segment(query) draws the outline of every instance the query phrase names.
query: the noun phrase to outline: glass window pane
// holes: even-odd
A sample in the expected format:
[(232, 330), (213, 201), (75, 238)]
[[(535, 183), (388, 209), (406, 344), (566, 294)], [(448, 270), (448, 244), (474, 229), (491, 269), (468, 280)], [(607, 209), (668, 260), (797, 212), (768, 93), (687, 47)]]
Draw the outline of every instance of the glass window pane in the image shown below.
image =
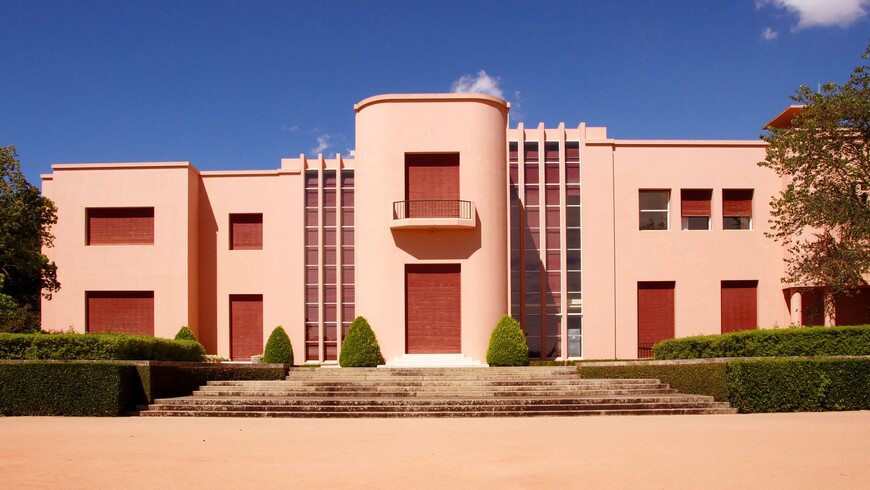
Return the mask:
[(334, 188), (336, 185), (336, 174), (335, 170), (324, 170), (323, 173), (323, 188)]
[(682, 230), (708, 230), (710, 229), (709, 225), (710, 221), (710, 217), (682, 217)]
[(577, 249), (581, 248), (581, 229), (567, 229), (566, 232), (566, 247), (569, 249)]
[(581, 272), (567, 272), (567, 285), (568, 291), (572, 291), (572, 292), (581, 290)]
[(730, 230), (747, 230), (751, 229), (751, 218), (747, 217), (723, 217), (723, 229)]
[(658, 191), (646, 190), (640, 190), (639, 194), (640, 210), (668, 210), (669, 191), (665, 190)]
[(353, 207), (354, 203), (354, 191), (349, 189), (342, 189), (342, 206), (347, 207)]
[(524, 202), (528, 206), (535, 206), (539, 205), (540, 198), (539, 193), (540, 193), (539, 189), (537, 185), (530, 186), (526, 185), (526, 197)]
[(354, 226), (354, 213), (352, 208), (342, 208), (342, 226)]
[(576, 184), (580, 182), (580, 168), (579, 163), (567, 163), (566, 166), (566, 184)]
[(570, 186), (566, 188), (566, 204), (569, 206), (576, 206), (581, 204), (581, 192), (579, 187)]
[(660, 212), (643, 211), (639, 213), (639, 230), (668, 230), (668, 211)]
[(323, 222), (324, 226), (336, 226), (336, 212), (335, 208), (324, 208), (323, 211)]
[(545, 182), (549, 184), (557, 184), (560, 182), (559, 175), (559, 164), (549, 164), (545, 166)]
[(542, 358), (548, 359), (552, 359), (561, 356), (561, 339), (558, 337), (546, 337), (546, 348), (543, 354)]
[(325, 189), (323, 192), (323, 197), (324, 201), (323, 203), (324, 207), (336, 207), (336, 190), (332, 189)]
[(525, 165), (525, 184), (535, 184), (539, 183), (539, 165)]
[(570, 228), (576, 228), (581, 226), (581, 213), (580, 208), (569, 207), (571, 208), (566, 208), (566, 226)]
[(551, 271), (555, 270), (559, 270), (561, 265), (561, 255), (559, 250), (551, 250), (547, 252), (546, 259), (546, 268)]

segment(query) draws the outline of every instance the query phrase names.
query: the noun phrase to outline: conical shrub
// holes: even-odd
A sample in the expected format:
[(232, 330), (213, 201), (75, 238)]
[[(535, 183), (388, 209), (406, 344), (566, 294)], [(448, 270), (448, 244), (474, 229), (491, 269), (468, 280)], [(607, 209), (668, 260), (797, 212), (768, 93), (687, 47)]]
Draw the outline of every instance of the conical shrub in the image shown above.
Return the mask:
[(186, 340), (191, 341), (198, 342), (198, 340), (190, 328), (186, 324), (180, 328), (180, 329), (176, 335), (175, 334), (174, 340)]
[(289, 364), (294, 364), (294, 357), (291, 342), (283, 327), (279, 325), (271, 333), (267, 341), (262, 359), (264, 363)]
[(375, 367), (382, 363), (383, 359), (378, 342), (374, 333), (367, 321), (364, 317), (358, 316), (352, 323), (349, 328), (348, 332), (343, 341), (339, 361), (340, 367)]
[(492, 332), (487, 352), (487, 363), (491, 366), (526, 366), (529, 364), (528, 353), (528, 348), (524, 334), (519, 323), (511, 316), (505, 315), (498, 323)]

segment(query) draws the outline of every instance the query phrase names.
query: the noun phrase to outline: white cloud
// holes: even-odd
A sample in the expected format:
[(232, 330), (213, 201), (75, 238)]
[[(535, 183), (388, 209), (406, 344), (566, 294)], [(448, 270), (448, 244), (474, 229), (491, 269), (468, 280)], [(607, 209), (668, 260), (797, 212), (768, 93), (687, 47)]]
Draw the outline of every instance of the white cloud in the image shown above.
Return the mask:
[(316, 137), (317, 147), (311, 149), (310, 152), (311, 155), (318, 155), (331, 146), (330, 141), (331, 138), (329, 134), (322, 134)]
[(282, 125), (282, 130), (287, 132), (292, 133), (298, 130), (300, 126), (296, 125), (291, 126), (283, 125)]
[(516, 122), (523, 121), (526, 116), (522, 110), (522, 99), (521, 92), (518, 90), (514, 92), (514, 97), (511, 103), (510, 113), (512, 122)]
[(774, 40), (778, 38), (778, 32), (774, 30), (770, 27), (766, 27), (762, 32), (761, 37), (765, 40), (770, 41)]
[(492, 95), (500, 98), (504, 98), (503, 92), (499, 85), (499, 78), (491, 76), (481, 69), (476, 75), (464, 75), (454, 82), (451, 87), (451, 92), (456, 93), (478, 93)]
[(856, 21), (867, 15), (867, 8), (870, 4), (870, 0), (757, 0), (756, 5), (760, 7), (768, 4), (780, 9), (785, 9), (790, 13), (798, 16), (798, 23), (793, 27), (793, 31), (816, 26), (825, 27), (834, 26), (847, 27)]
[(355, 158), (355, 149), (347, 148), (346, 147), (347, 154), (346, 152), (347, 158)]

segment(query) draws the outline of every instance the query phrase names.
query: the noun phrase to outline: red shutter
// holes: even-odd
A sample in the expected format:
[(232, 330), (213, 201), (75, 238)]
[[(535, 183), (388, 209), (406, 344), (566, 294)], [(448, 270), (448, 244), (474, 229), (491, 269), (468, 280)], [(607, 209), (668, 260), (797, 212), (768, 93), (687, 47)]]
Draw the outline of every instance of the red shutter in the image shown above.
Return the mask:
[(870, 324), (870, 288), (864, 288), (857, 291), (851, 296), (840, 296), (835, 299), (835, 320), (837, 325), (859, 325)]
[(459, 200), (459, 154), (406, 154), (406, 199), (410, 201), (419, 200)]
[(580, 161), (580, 155), (579, 142), (566, 142), (566, 161), (576, 163)]
[(154, 296), (153, 291), (87, 291), (86, 296), (86, 331), (90, 333), (113, 332), (137, 335), (154, 335)]
[(509, 162), (518, 162), (518, 142), (510, 142), (509, 145)]
[(559, 162), (559, 142), (546, 142), (545, 145), (545, 161), (550, 162)]
[(231, 356), (234, 361), (248, 361), (251, 356), (263, 354), (263, 295), (230, 295), (230, 324), (231, 346)]
[(154, 244), (154, 207), (131, 207), (129, 208), (90, 208), (86, 209), (87, 231), (87, 245), (127, 245)]
[(674, 338), (675, 327), (674, 300), (674, 282), (638, 282), (637, 310), (638, 318), (638, 343), (640, 348), (649, 348), (658, 341)]
[(723, 189), (723, 216), (728, 217), (752, 217), (752, 209), (753, 189)]
[(722, 281), (721, 286), (721, 334), (735, 331), (757, 329), (757, 281)]
[(534, 162), (538, 162), (539, 158), (539, 146), (537, 142), (524, 142), (524, 161), (527, 163)]
[(232, 250), (261, 250), (263, 247), (263, 215), (258, 212), (253, 214), (230, 214), (230, 237)]
[(712, 190), (706, 189), (683, 189), (681, 192), (681, 212), (683, 217), (711, 217), (711, 204)]
[(408, 264), (406, 270), (406, 346), (408, 354), (425, 353), (461, 353), (461, 276), (459, 264)]

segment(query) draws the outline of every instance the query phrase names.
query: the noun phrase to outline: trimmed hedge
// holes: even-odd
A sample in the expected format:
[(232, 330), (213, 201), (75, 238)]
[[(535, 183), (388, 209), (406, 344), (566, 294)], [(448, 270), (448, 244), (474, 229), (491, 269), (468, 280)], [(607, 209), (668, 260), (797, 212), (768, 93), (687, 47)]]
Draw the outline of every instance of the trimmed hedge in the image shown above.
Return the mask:
[(136, 366), (131, 364), (96, 362), (71, 363), (46, 361), (22, 363), (0, 363), (0, 414), (12, 415), (117, 416), (134, 407), (136, 402), (145, 399)]
[(180, 329), (176, 335), (175, 334), (174, 340), (187, 340), (194, 341), (198, 342), (198, 340), (190, 328), (186, 324), (180, 328)]
[(375, 367), (383, 362), (383, 359), (376, 336), (365, 318), (359, 315), (352, 323), (349, 328), (348, 332), (343, 341), (339, 358), (339, 363), (341, 367)]
[(216, 380), (282, 380), (288, 372), (283, 366), (217, 365), (213, 364), (109, 361), (9, 361), (0, 363), (0, 414), (9, 415), (118, 416), (159, 398), (189, 395), (200, 386)]
[(487, 363), (491, 366), (525, 366), (529, 365), (529, 360), (528, 356), (529, 350), (521, 327), (517, 320), (509, 315), (504, 315), (494, 328), (491, 334), (486, 357)]
[(729, 362), (726, 375), (732, 406), (745, 413), (850, 410), (870, 410), (870, 358), (847, 358), (843, 359), (775, 359), (737, 360)]
[(699, 336), (666, 340), (653, 345), (654, 357), (662, 360), (731, 357), (765, 357), (870, 355), (870, 324), (861, 326), (819, 327), (750, 330), (719, 335)]
[(729, 401), (729, 391), (726, 379), (726, 363), (721, 363), (690, 364), (644, 365), (614, 366), (597, 366), (592, 363), (583, 363), (578, 368), (578, 372), (581, 378), (604, 379), (618, 378), (623, 379), (658, 379), (684, 393), (706, 395), (713, 396), (716, 401)]
[(294, 356), (291, 342), (283, 327), (279, 325), (271, 333), (267, 341), (262, 359), (264, 363), (294, 364)]
[(136, 336), (117, 334), (38, 334), (0, 334), (0, 359), (5, 360), (27, 359), (38, 360), (153, 360), (198, 362), (202, 360), (206, 350), (197, 342), (182, 340), (177, 341), (147, 336)]

